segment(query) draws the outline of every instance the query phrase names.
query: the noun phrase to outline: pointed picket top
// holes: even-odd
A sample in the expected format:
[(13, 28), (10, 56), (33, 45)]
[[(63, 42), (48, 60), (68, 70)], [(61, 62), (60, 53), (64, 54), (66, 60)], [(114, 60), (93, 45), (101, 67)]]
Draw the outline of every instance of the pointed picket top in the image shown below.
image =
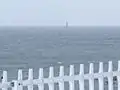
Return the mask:
[(38, 90), (44, 90), (44, 81), (42, 80), (44, 76), (43, 75), (43, 68), (39, 68), (39, 78), (41, 81), (39, 85), (38, 83)]
[(99, 73), (102, 73), (103, 71), (103, 62), (99, 62)]
[(64, 76), (64, 66), (60, 66), (60, 71), (59, 76)]
[[(112, 61), (109, 61), (108, 64), (108, 71), (106, 72), (104, 72), (104, 64), (103, 62), (99, 62), (99, 69), (98, 73), (95, 73), (94, 75), (94, 63), (90, 63), (89, 66), (89, 73), (88, 73), (84, 75), (84, 64), (80, 64), (80, 70), (78, 75), (75, 75), (75, 67), (74, 65), (70, 65), (69, 68), (69, 74), (68, 76), (64, 76), (65, 71), (64, 70), (64, 66), (60, 66), (59, 72), (59, 76), (58, 77), (54, 77), (54, 67), (51, 66), (49, 69), (49, 76), (48, 78), (44, 78), (44, 75), (43, 68), (39, 68), (39, 74), (38, 79), (32, 80), (34, 79), (33, 76), (33, 69), (29, 69), (28, 74), (28, 80), (25, 81), (25, 84), (23, 78), (23, 73), (22, 69), (19, 69), (18, 72), (18, 80), (13, 80), (13, 82), (8, 82), (7, 79), (7, 71), (3, 71), (3, 73), (2, 78), (1, 76), (2, 81), (0, 85), (0, 89), (5, 90), (7, 90), (10, 84), (10, 87), (12, 87), (12, 90), (23, 90), (23, 86), (27, 86), (28, 88), (28, 90), (33, 90), (34, 83), (36, 85), (38, 85), (38, 89), (40, 90), (44, 90), (44, 84), (47, 83), (49, 88), (49, 90), (54, 90), (54, 83), (57, 83), (59, 86), (59, 90), (63, 90), (65, 89), (64, 86), (64, 82), (68, 82), (69, 84), (69, 89), (71, 90), (75, 90), (75, 84), (74, 80), (80, 81), (79, 82), (79, 88), (80, 90), (84, 90), (85, 89), (84, 87), (85, 85), (84, 80), (86, 80), (86, 78), (89, 82), (89, 90), (94, 90), (94, 80), (99, 80), (97, 81), (99, 84), (98, 90), (99, 88), (99, 90), (103, 90), (104, 88), (104, 77), (107, 77), (108, 83), (108, 88), (109, 90), (113, 90), (114, 87), (113, 82), (114, 81), (113, 78), (115, 76), (117, 76), (117, 81), (120, 82), (120, 78), (119, 74), (120, 70), (120, 61), (118, 61), (118, 71), (113, 71), (113, 65)], [(120, 85), (118, 82), (118, 89), (120, 89)]]
[(109, 61), (108, 64), (108, 72), (112, 72), (113, 67), (112, 66), (112, 61)]
[(33, 69), (29, 69), (28, 74), (28, 80), (32, 80), (29, 82), (32, 82), (29, 86), (28, 84), (28, 90), (33, 90), (33, 73)]
[(92, 73), (94, 73), (94, 64), (92, 63), (88, 64), (90, 65), (89, 71), (90, 75)]
[(80, 74), (84, 74), (84, 64), (80, 64)]
[[(90, 76), (89, 81), (89, 90), (94, 90), (94, 77), (92, 76)], [(89, 74), (93, 75), (94, 71), (94, 64), (92, 63), (90, 63)]]
[[(69, 81), (69, 88), (70, 90), (74, 90), (75, 86), (74, 85), (74, 80), (70, 80), (72, 81)], [(74, 76), (74, 65), (70, 65), (70, 74), (68, 75), (73, 76)]]
[(29, 80), (33, 79), (33, 69), (29, 69), (29, 73), (28, 76), (29, 74), (28, 78)]
[(18, 80), (22, 80), (23, 79), (22, 70), (23, 69), (19, 69), (18, 72)]
[(7, 71), (3, 71), (3, 75), (2, 78), (3, 76), (2, 83), (7, 82)]
[(109, 61), (108, 64), (108, 72), (112, 73), (110, 75), (109, 77), (108, 75), (108, 90), (113, 90), (113, 79), (112, 72), (113, 66), (112, 65), (112, 61)]
[[(61, 77), (61, 80), (59, 82), (59, 90), (64, 90), (64, 81)], [(60, 71), (59, 75), (60, 77), (64, 76), (64, 66), (60, 66)]]
[(54, 77), (54, 68), (51, 66), (49, 69), (49, 78)]
[[(102, 74), (98, 79), (99, 86), (99, 90), (104, 90), (104, 78)], [(99, 73), (103, 73), (103, 62), (99, 62)]]
[(20, 81), (18, 85), (18, 90), (23, 90), (22, 81), (23, 77), (22, 73), (22, 69), (19, 69), (18, 72), (18, 81)]
[(79, 81), (79, 88), (80, 90), (84, 90), (84, 64), (80, 64), (80, 76), (82, 76), (82, 77)]
[(54, 90), (54, 84), (53, 79), (52, 79), (54, 76), (54, 68), (51, 66), (49, 69), (49, 78), (51, 78), (52, 80), (51, 79), (49, 84), (48, 82), (49, 90)]
[(74, 74), (74, 65), (70, 65), (70, 76), (73, 76)]
[(39, 68), (39, 79), (43, 78), (43, 68)]

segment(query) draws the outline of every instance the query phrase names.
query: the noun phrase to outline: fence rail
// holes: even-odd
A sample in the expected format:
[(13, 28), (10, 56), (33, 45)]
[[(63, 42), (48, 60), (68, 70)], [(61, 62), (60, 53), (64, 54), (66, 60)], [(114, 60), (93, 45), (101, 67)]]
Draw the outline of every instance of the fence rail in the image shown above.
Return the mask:
[(1, 81), (0, 85), (0, 89), (4, 90), (8, 90), (8, 88), (12, 88), (12, 90), (23, 90), (23, 87), (26, 86), (27, 86), (28, 90), (33, 90), (33, 85), (37, 85), (38, 86), (38, 90), (44, 90), (44, 84), (48, 84), (49, 90), (55, 90), (54, 85), (54, 83), (58, 83), (59, 87), (59, 90), (64, 90), (64, 82), (69, 82), (69, 89), (71, 90), (75, 90), (75, 81), (79, 81), (79, 90), (85, 90), (84, 85), (85, 87), (85, 85), (84, 81), (87, 80), (89, 81), (89, 90), (95, 90), (94, 85), (95, 84), (94, 82), (96, 79), (99, 85), (98, 88), (100, 90), (104, 90), (104, 78), (106, 77), (108, 80), (108, 90), (114, 90), (113, 84), (114, 80), (117, 82), (117, 89), (120, 90), (120, 61), (118, 61), (118, 69), (115, 71), (113, 71), (113, 68), (112, 61), (109, 61), (108, 64), (108, 71), (106, 72), (103, 71), (103, 62), (99, 62), (99, 71), (96, 73), (94, 73), (94, 63), (90, 63), (89, 66), (89, 73), (85, 74), (84, 71), (84, 64), (80, 64), (80, 71), (78, 75), (75, 75), (74, 69), (74, 65), (70, 65), (69, 75), (64, 75), (64, 66), (60, 66), (59, 75), (60, 76), (55, 77), (54, 74), (54, 67), (50, 67), (49, 70), (49, 76), (48, 78), (44, 78), (43, 72), (43, 68), (40, 68), (39, 70), (39, 74), (38, 79), (34, 79), (33, 76), (33, 69), (29, 69), (28, 74), (28, 78), (27, 80), (23, 80), (23, 73), (21, 69), (19, 70), (18, 71), (18, 78), (17, 80), (13, 80), (9, 82), (8, 83), (7, 76), (7, 71), (3, 71), (2, 83)]

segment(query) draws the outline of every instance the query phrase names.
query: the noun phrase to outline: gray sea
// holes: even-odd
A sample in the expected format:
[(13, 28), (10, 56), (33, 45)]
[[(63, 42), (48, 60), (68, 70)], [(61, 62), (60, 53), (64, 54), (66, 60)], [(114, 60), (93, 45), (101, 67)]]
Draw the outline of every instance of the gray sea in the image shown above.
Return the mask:
[[(0, 29), (0, 68), (1, 70), (0, 75), (2, 75), (2, 70), (7, 70), (8, 72), (8, 76), (9, 76), (8, 80), (15, 79), (17, 78), (17, 72), (18, 68), (22, 68), (24, 72), (27, 72), (28, 68), (33, 68), (34, 70), (34, 78), (37, 78), (38, 74), (38, 68), (44, 68), (45, 72), (44, 71), (44, 76), (47, 77), (48, 75), (49, 66), (54, 66), (55, 68), (55, 76), (57, 76), (59, 72), (58, 72), (60, 64), (65, 66), (65, 74), (69, 74), (69, 65), (74, 63), (75, 67), (75, 74), (79, 73), (79, 64), (84, 62), (86, 70), (85, 72), (87, 73), (89, 68), (88, 67), (88, 63), (92, 62), (96, 63), (95, 66), (98, 67), (98, 62), (101, 61), (105, 63), (104, 67), (106, 68), (105, 71), (107, 71), (107, 61), (113, 61), (114, 63), (114, 69), (117, 69), (117, 61), (120, 60), (120, 27), (70, 27), (66, 28), (62, 27), (3, 27), (1, 28)], [(95, 72), (97, 72), (99, 68), (95, 68)]]

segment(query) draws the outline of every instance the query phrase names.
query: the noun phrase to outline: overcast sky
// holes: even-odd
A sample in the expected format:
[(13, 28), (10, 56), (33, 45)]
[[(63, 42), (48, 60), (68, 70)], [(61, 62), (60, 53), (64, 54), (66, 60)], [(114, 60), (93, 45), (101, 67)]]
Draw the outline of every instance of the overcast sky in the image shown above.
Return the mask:
[(41, 25), (39, 26), (48, 25), (64, 25), (66, 20), (68, 21), (70, 25), (120, 25), (120, 0), (0, 0), (0, 25), (3, 26), (10, 25), (8, 26), (21, 25)]

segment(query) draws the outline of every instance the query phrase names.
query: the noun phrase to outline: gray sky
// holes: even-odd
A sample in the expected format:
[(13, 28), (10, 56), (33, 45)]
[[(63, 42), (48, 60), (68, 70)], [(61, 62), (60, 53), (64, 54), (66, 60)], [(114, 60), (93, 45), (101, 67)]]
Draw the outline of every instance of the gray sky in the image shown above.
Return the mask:
[(41, 25), (39, 26), (48, 25), (64, 25), (66, 20), (68, 21), (70, 25), (120, 25), (120, 0), (0, 0), (0, 24), (1, 26), (12, 25), (12, 26), (17, 25)]

